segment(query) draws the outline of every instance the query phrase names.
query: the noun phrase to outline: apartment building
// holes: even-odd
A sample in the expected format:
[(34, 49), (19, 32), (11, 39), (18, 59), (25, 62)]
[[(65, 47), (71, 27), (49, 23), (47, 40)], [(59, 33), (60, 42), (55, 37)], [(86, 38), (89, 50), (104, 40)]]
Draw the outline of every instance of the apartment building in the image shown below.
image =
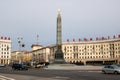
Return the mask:
[(82, 63), (86, 64), (88, 62), (99, 62), (101, 61), (104, 65), (104, 63), (109, 61), (113, 61), (117, 63), (120, 63), (120, 38), (115, 38), (117, 39), (101, 40), (93, 41), (89, 41), (73, 42), (67, 42), (63, 43), (62, 48), (64, 55), (64, 59), (65, 57), (66, 62), (75, 63)]
[(32, 53), (32, 61), (36, 63), (49, 62), (50, 52), (50, 47), (48, 45), (47, 47), (43, 47), (39, 49), (35, 50), (34, 50), (30, 53)]
[(9, 64), (11, 59), (11, 42), (10, 38), (6, 37), (0, 37), (0, 64)]

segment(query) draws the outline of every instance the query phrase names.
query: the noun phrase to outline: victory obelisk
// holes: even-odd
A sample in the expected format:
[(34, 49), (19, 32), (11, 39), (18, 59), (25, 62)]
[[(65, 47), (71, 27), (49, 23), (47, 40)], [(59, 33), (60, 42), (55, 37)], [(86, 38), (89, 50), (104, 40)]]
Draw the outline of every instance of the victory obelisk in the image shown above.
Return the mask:
[(56, 41), (56, 45), (57, 49), (55, 53), (55, 58), (53, 63), (58, 64), (64, 64), (65, 63), (64, 56), (62, 50), (62, 31), (61, 18), (61, 11), (62, 10), (58, 9), (57, 22), (57, 30)]

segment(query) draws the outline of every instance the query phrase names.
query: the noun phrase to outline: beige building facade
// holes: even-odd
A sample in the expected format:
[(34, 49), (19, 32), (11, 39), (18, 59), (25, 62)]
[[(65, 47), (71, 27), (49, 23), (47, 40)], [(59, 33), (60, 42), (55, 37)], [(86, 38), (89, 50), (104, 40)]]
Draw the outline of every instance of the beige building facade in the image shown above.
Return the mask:
[(19, 58), (20, 51), (12, 51), (11, 54), (11, 62), (19, 62), (20, 59)]
[(64, 54), (64, 59), (65, 57), (66, 62), (75, 63), (81, 63), (79, 62), (86, 64), (88, 62), (95, 62), (99, 61), (103, 62), (104, 65), (105, 62), (112, 61), (118, 63), (120, 63), (120, 38), (116, 38), (118, 39), (101, 40), (93, 41), (89, 41), (73, 42), (67, 42), (63, 43), (62, 49)]
[[(80, 40), (77, 42), (74, 40), (70, 42), (68, 39), (67, 41), (62, 43), (62, 50), (64, 54), (64, 58), (66, 62), (71, 63), (84, 63), (82, 64), (91, 63), (89, 62), (94, 63), (102, 63), (102, 64), (111, 62), (114, 63), (120, 63), (120, 34), (119, 37), (109, 38), (107, 39), (105, 38), (93, 40), (91, 39), (89, 40), (85, 39), (80, 41)], [(48, 62), (52, 63), (54, 61), (54, 57), (56, 50), (56, 46), (54, 45), (52, 45), (48, 47), (43, 47), (39, 49), (38, 49), (32, 51), (33, 59), (31, 60), (38, 62), (42, 61), (44, 62)]]
[(50, 47), (48, 46), (49, 47), (45, 47), (35, 50), (34, 50), (30, 53), (32, 53), (32, 61), (36, 63), (49, 62), (50, 51)]
[(11, 62), (15, 62), (19, 63), (26, 62), (30, 62), (32, 59), (32, 53), (27, 51), (12, 51), (11, 54)]
[(10, 38), (4, 37), (0, 37), (0, 64), (9, 64), (11, 59), (11, 42)]

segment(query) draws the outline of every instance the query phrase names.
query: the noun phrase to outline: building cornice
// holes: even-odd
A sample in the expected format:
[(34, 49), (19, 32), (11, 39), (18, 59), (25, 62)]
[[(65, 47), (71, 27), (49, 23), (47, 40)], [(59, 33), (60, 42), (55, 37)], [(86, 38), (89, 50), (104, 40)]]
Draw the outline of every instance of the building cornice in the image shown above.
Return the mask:
[(65, 42), (61, 43), (64, 45), (65, 44), (91, 44), (104, 43), (110, 43), (119, 42), (120, 40), (120, 38), (116, 38), (114, 39), (101, 40), (91, 41), (85, 41), (73, 42)]

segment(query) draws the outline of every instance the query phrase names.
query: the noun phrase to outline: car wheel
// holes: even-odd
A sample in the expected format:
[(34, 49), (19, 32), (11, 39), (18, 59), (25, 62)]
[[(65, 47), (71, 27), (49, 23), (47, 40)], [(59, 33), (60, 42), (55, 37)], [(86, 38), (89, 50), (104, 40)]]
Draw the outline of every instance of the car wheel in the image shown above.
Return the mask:
[(102, 72), (105, 74), (107, 73), (103, 70)]
[(19, 70), (22, 70), (22, 68), (19, 68)]
[(118, 74), (117, 70), (116, 72), (115, 70), (114, 74)]
[(12, 70), (15, 70), (15, 68), (12, 68)]

